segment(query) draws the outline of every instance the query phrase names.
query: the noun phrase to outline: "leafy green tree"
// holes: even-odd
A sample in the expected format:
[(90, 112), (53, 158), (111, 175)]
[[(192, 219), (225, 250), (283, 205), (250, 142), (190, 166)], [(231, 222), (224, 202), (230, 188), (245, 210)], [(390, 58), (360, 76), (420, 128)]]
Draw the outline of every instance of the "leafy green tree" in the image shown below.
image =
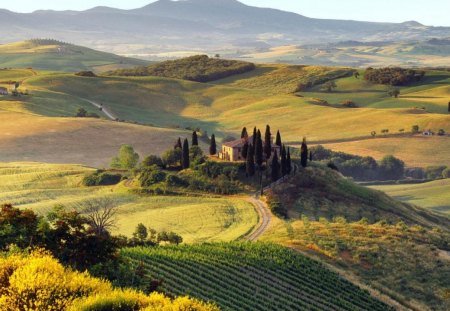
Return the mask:
[(149, 167), (155, 165), (156, 165), (159, 167), (164, 168), (164, 164), (162, 159), (159, 157), (155, 155), (149, 155), (143, 159), (142, 164), (141, 162), (142, 167)]
[(263, 162), (263, 144), (261, 136), (261, 131), (260, 133), (259, 129), (256, 135), (256, 139), (254, 147), (255, 149), (255, 162), (258, 166), (259, 169), (261, 169)]
[(280, 132), (278, 129), (276, 137), (276, 142), (275, 144), (281, 148), (282, 148), (282, 142)]
[(84, 118), (88, 116), (88, 114), (87, 110), (82, 107), (81, 107), (77, 110), (76, 117)]
[(357, 71), (354, 72), (354, 76), (357, 80), (360, 76), (360, 73)]
[(379, 165), (380, 173), (381, 173), (381, 177), (386, 180), (398, 180), (404, 177), (404, 162), (399, 159), (398, 159), (391, 155), (386, 155), (381, 161)]
[(242, 130), (241, 135), (241, 139), (244, 138), (248, 137), (248, 133), (246, 128), (245, 126)]
[(195, 146), (190, 147), (189, 152), (189, 157), (192, 162), (193, 162), (200, 159), (204, 157), (203, 150), (197, 145), (193, 145)]
[(301, 163), (302, 167), (306, 168), (307, 167), (308, 157), (308, 147), (306, 143), (306, 138), (304, 138), (301, 147)]
[(419, 132), (419, 126), (417, 125), (413, 125), (412, 128), (412, 133), (415, 134)]
[(323, 85), (323, 89), (324, 89), (328, 92), (332, 92), (336, 87), (337, 89), (337, 85), (334, 80), (331, 80), (327, 82)]
[(5, 249), (9, 244), (14, 244), (22, 248), (32, 246), (37, 243), (38, 235), (37, 230), (40, 219), (32, 210), (22, 210), (14, 207), (10, 204), (5, 204), (0, 207), (0, 249)]
[(155, 184), (159, 183), (165, 180), (166, 176), (165, 172), (161, 170), (159, 166), (153, 165), (153, 166), (145, 168), (141, 173), (139, 177), (139, 180), (142, 187), (148, 187)]
[(177, 167), (181, 166), (182, 150), (181, 148), (178, 148), (174, 149), (170, 149), (165, 152), (164, 153), (162, 156), (162, 160), (165, 166), (173, 167)]
[(192, 134), (192, 146), (198, 146), (198, 138), (197, 133), (195, 130)]
[(396, 88), (392, 88), (388, 91), (388, 95), (391, 97), (393, 97), (398, 98), (401, 92), (400, 93), (400, 89)]
[(246, 175), (249, 177), (254, 176), (255, 172), (254, 150), (254, 149), (252, 145), (249, 145), (248, 148), (247, 156), (246, 161)]
[(212, 134), (210, 142), (210, 146), (209, 149), (210, 155), (216, 155), (217, 153), (217, 148), (216, 143), (215, 136), (216, 135)]
[(277, 181), (279, 179), (280, 171), (280, 166), (276, 149), (272, 157), (271, 166), (271, 177), (273, 182)]
[(265, 132), (264, 147), (264, 153), (267, 160), (271, 157), (272, 153), (272, 137), (269, 124), (268, 126), (267, 124)]
[(133, 238), (134, 238), (143, 243), (148, 237), (148, 231), (145, 225), (141, 223), (139, 223), (136, 228), (134, 233), (133, 234)]
[(182, 153), (182, 157), (181, 162), (183, 170), (184, 169), (186, 169), (190, 167), (189, 150), (189, 144), (187, 139), (185, 139), (183, 143)]
[(134, 150), (132, 146), (128, 145), (122, 145), (119, 150), (119, 152), (118, 156), (117, 156), (112, 159), (111, 166), (112, 168), (121, 169), (131, 169), (135, 168), (139, 161), (139, 156)]

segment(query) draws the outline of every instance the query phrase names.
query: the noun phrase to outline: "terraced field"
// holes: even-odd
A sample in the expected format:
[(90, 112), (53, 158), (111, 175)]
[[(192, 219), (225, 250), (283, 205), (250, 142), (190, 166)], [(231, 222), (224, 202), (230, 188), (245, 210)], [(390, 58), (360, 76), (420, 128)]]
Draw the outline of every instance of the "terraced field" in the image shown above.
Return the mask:
[(372, 298), (368, 292), (359, 288), (343, 279), (337, 274), (326, 269), (323, 265), (289, 249), (277, 245), (256, 243), (228, 243), (224, 244), (205, 244), (176, 247), (132, 248), (122, 250), (122, 254), (136, 262), (143, 262), (146, 272), (150, 277), (164, 280), (164, 290), (173, 295), (186, 294), (208, 301), (213, 300), (224, 310), (361, 310), (391, 310), (390, 307)]
[(258, 215), (253, 205), (241, 198), (175, 197), (157, 196), (143, 197), (133, 194), (122, 184), (106, 187), (84, 187), (80, 185), (85, 174), (95, 171), (90, 168), (77, 165), (56, 165), (33, 163), (9, 163), (0, 165), (0, 204), (10, 203), (18, 207), (31, 209), (44, 216), (56, 205), (62, 204), (68, 209), (72, 209), (82, 212), (90, 203), (99, 206), (113, 206), (117, 208), (117, 215), (115, 233), (131, 236), (138, 224), (142, 223), (159, 231), (167, 230), (179, 233), (187, 243), (211, 241), (233, 241), (250, 232), (258, 222)]

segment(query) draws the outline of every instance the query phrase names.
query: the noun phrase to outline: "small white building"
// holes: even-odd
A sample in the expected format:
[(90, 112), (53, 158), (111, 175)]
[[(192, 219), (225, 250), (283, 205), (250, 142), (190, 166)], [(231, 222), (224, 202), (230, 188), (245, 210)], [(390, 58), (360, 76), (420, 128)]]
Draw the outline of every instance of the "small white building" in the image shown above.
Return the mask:
[(422, 135), (425, 136), (433, 136), (434, 134), (435, 133), (431, 131), (431, 129), (428, 130), (423, 132)]
[(7, 88), (1, 87), (0, 88), (0, 95), (8, 95), (8, 91)]

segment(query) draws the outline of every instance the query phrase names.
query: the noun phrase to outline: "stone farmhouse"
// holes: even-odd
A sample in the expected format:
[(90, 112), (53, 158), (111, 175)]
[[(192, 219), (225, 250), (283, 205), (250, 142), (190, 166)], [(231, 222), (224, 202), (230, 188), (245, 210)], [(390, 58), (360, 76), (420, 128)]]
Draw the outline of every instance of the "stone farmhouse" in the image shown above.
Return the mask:
[[(223, 160), (232, 162), (245, 161), (245, 160), (242, 156), (242, 149), (247, 141), (251, 146), (253, 143), (253, 136), (249, 137), (245, 137), (234, 141), (224, 143), (219, 154), (219, 158)], [(272, 143), (272, 155), (276, 151), (279, 156), (281, 151), (279, 146)]]

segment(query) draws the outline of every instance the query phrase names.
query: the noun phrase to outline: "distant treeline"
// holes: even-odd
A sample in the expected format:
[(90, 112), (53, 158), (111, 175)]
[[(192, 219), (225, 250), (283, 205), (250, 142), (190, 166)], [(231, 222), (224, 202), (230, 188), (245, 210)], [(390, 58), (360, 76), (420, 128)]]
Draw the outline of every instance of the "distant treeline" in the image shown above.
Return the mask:
[(205, 55), (199, 55), (160, 63), (151, 65), (113, 71), (108, 72), (107, 75), (130, 76), (154, 76), (179, 79), (201, 82), (208, 82), (251, 71), (255, 69), (255, 64), (241, 61), (227, 60), (216, 58), (210, 58)]
[(407, 85), (413, 82), (421, 81), (425, 74), (425, 71), (418, 71), (411, 69), (405, 69), (397, 67), (391, 67), (376, 69), (369, 67), (366, 71), (364, 76), (365, 80), (375, 83), (396, 86), (402, 86)]
[(28, 41), (36, 45), (70, 45), (70, 43), (65, 42), (53, 39), (47, 39), (35, 38), (37, 39), (32, 39)]

